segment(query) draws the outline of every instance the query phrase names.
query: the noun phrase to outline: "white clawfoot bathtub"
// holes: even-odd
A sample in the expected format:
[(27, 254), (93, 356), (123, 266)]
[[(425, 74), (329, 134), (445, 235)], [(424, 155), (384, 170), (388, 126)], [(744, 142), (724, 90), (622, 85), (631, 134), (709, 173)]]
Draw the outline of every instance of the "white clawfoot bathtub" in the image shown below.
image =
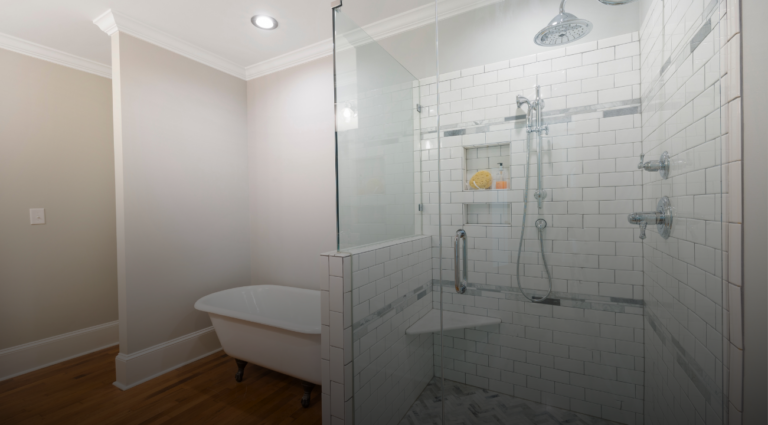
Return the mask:
[(302, 380), (311, 384), (321, 384), (320, 346), (321, 330), (321, 297), (319, 291), (271, 285), (258, 285), (231, 289), (211, 294), (202, 298), (195, 303), (195, 309), (208, 313), (225, 352), (237, 360), (239, 370), (237, 380), (241, 380), (246, 361)]

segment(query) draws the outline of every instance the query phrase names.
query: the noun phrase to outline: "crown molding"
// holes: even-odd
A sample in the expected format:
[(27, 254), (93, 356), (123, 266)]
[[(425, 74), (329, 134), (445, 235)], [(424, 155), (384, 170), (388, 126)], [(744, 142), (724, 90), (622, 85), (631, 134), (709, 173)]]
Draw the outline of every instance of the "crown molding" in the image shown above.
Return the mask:
[[(118, 31), (128, 34), (242, 79), (250, 80), (327, 56), (333, 54), (333, 40), (330, 38), (270, 59), (248, 66), (244, 68), (230, 61), (201, 48), (144, 24), (119, 12), (109, 10), (92, 21), (106, 34), (111, 35)], [(349, 35), (350, 40), (340, 41), (340, 47), (363, 44), (367, 41), (383, 39), (420, 27), (433, 24), (435, 20), (435, 6), (431, 3), (362, 27), (360, 34)], [(504, 0), (445, 0), (440, 3), (439, 20), (445, 19), (475, 9), (498, 3)]]
[[(420, 27), (435, 23), (435, 4), (428, 4), (367, 25), (362, 27), (363, 33), (352, 36), (348, 43), (341, 42), (345, 45), (355, 45), (364, 44), (364, 39), (377, 40), (389, 37)], [(330, 38), (323, 41), (246, 67), (246, 80), (253, 79), (326, 56), (333, 54), (333, 40)], [(439, 3), (439, 21), (475, 9), (504, 1), (502, 0), (444, 0)]]
[(25, 55), (89, 73), (108, 78), (112, 78), (111, 67), (107, 65), (77, 56), (58, 50), (5, 34), (0, 33), (0, 48), (1, 48)]
[(242, 79), (246, 79), (246, 73), (243, 67), (206, 50), (166, 33), (151, 27), (135, 19), (115, 11), (109, 10), (92, 21), (106, 34), (111, 35), (118, 31), (138, 38), (211, 67), (218, 70)]
[(333, 44), (332, 39), (328, 39), (290, 52), (253, 65), (245, 67), (246, 75), (246, 80), (250, 80), (311, 61), (333, 54)]
[[(386, 38), (398, 34), (420, 27), (435, 23), (436, 8), (434, 4), (428, 4), (379, 21), (364, 26), (361, 28), (375, 40)], [(504, 0), (442, 0), (438, 3), (439, 11), (438, 20), (446, 19), (466, 12), (493, 4), (502, 2)]]

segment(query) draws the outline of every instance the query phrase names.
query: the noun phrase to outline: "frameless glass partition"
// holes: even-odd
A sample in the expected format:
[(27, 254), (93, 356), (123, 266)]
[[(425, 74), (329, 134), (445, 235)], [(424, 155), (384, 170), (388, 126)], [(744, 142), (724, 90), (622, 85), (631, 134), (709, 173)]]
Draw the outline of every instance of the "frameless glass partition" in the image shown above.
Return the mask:
[[(727, 210), (728, 132), (721, 106), (729, 101), (720, 84), (728, 77), (720, 65), (726, 16), (720, 0), (683, 2), (652, 0), (622, 2), (542, 0), (470, 1), (438, 0), (366, 25), (373, 38), (336, 9), (337, 107), (373, 105), (369, 130), (362, 132), (363, 117), (337, 112), (339, 147), (339, 212), (342, 247), (407, 236), (408, 261), (421, 265), (412, 253), (429, 244), (431, 278), (426, 285), (415, 279), (419, 265), (398, 276), (409, 265), (369, 253), (353, 257), (353, 273), (354, 424), (547, 424), (727, 424), (728, 328)], [(366, 162), (370, 151), (379, 151), (383, 125), (402, 121), (381, 120), (381, 95), (402, 90), (412, 96), (400, 106), (411, 127), (401, 133), (402, 152), (410, 155), (415, 197), (410, 209), (382, 209), (378, 195), (360, 191), (360, 183), (379, 172), (375, 162)], [(379, 224), (412, 218), (415, 230)], [(413, 279), (394, 296), (391, 279)], [(402, 255), (400, 244), (382, 255)], [(433, 68), (418, 60), (435, 57)]]
[(432, 308), (427, 295), (431, 285), (431, 242), (422, 236), (421, 205), (421, 152), (416, 147), (420, 142), (418, 101), (420, 87), (416, 78), (338, 7), (334, 11), (334, 55), (336, 94), (337, 171), (339, 250), (349, 255), (351, 292), (343, 294), (344, 309), (351, 309), (351, 323), (346, 322), (347, 315), (332, 312), (331, 323), (344, 317), (344, 332), (331, 333), (331, 375), (344, 377), (344, 385), (330, 388), (334, 418), (341, 417), (350, 424), (398, 423), (432, 375), (432, 347), (430, 335), (406, 336), (406, 327)]
[(414, 135), (418, 133), (419, 122), (415, 117), (415, 106), (418, 101), (418, 86), (415, 78), (339, 9), (335, 10), (335, 60), (338, 217), (338, 250), (414, 235), (421, 233), (421, 222), (418, 207), (420, 200), (420, 182), (416, 179), (420, 164), (414, 152)]

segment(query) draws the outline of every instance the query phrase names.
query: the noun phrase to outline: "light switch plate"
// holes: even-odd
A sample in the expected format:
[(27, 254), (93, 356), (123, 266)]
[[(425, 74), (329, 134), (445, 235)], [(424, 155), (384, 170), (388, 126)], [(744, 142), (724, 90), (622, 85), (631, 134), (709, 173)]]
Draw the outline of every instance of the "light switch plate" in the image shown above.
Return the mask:
[(43, 208), (31, 208), (30, 211), (30, 224), (34, 225), (37, 224), (45, 224), (45, 209)]

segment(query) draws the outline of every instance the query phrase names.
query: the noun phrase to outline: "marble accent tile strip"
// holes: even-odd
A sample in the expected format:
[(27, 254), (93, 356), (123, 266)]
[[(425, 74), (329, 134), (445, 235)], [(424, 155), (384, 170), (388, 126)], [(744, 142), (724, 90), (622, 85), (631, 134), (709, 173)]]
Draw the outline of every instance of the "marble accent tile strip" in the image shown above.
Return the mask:
[[(584, 294), (577, 294), (553, 291), (551, 297), (560, 301), (560, 306), (597, 310), (618, 312), (634, 314), (642, 314), (643, 300)], [(503, 287), (494, 285), (469, 283), (466, 294), (472, 296), (483, 296), (483, 292), (493, 292), (499, 294), (504, 294), (505, 299), (521, 301), (527, 301), (517, 287)], [(452, 281), (442, 281), (434, 279), (432, 284), (436, 287), (443, 286), (444, 290), (453, 288), (454, 284)]]
[(389, 315), (393, 315), (401, 312), (411, 305), (425, 296), (432, 291), (432, 287), (428, 284), (424, 284), (413, 290), (409, 293), (388, 304), (376, 311), (353, 323), (353, 341), (357, 341), (364, 336), (368, 334), (371, 330), (375, 330), (381, 322), (387, 320)]
[(603, 111), (603, 118), (617, 117), (620, 116), (640, 114), (640, 105), (627, 108), (615, 109), (607, 110)]
[(666, 332), (666, 328), (660, 324), (660, 322), (651, 309), (645, 309), (645, 317), (650, 326), (661, 341), (663, 345), (668, 346), (667, 340), (676, 348), (675, 361), (684, 372), (706, 400), (707, 404), (711, 403), (712, 397), (716, 397), (720, 400), (727, 399), (720, 385), (706, 375), (699, 365), (694, 356), (686, 350), (678, 340), (671, 334)]
[(710, 19), (705, 23), (693, 37), (693, 38), (690, 42), (690, 53), (692, 54), (695, 50), (705, 39), (709, 35), (712, 30), (712, 24)]
[[(641, 98), (646, 99), (653, 99), (656, 94), (660, 91), (666, 82), (662, 77), (665, 72), (674, 64), (674, 69), (677, 69), (693, 52), (701, 43), (712, 30), (712, 19), (711, 17), (703, 23), (698, 31), (694, 35), (689, 43), (691, 49), (682, 49), (674, 58), (671, 56), (665, 61), (660, 70), (659, 76), (650, 84), (644, 94), (642, 94)], [(699, 41), (694, 46), (694, 41), (703, 33), (706, 28), (709, 28)], [(704, 16), (708, 16), (710, 12), (704, 14)]]
[[(550, 111), (545, 111), (543, 115), (545, 124), (554, 124), (571, 122), (573, 117), (577, 115), (594, 113), (602, 111), (605, 118), (627, 115), (640, 114), (640, 109), (641, 99), (634, 99), (584, 106), (563, 109)], [(525, 114), (506, 117), (482, 121), (478, 122), (474, 122), (465, 128), (446, 130), (443, 133), (443, 137), (449, 137), (460, 136), (470, 134), (478, 134), (496, 130), (490, 127), (497, 124), (523, 122), (526, 118)], [(433, 128), (431, 129), (424, 129), (421, 133), (422, 140), (433, 138), (438, 129)], [(449, 128), (462, 124), (454, 124), (449, 126), (442, 126), (442, 128)], [(634, 106), (628, 108), (625, 106)]]

